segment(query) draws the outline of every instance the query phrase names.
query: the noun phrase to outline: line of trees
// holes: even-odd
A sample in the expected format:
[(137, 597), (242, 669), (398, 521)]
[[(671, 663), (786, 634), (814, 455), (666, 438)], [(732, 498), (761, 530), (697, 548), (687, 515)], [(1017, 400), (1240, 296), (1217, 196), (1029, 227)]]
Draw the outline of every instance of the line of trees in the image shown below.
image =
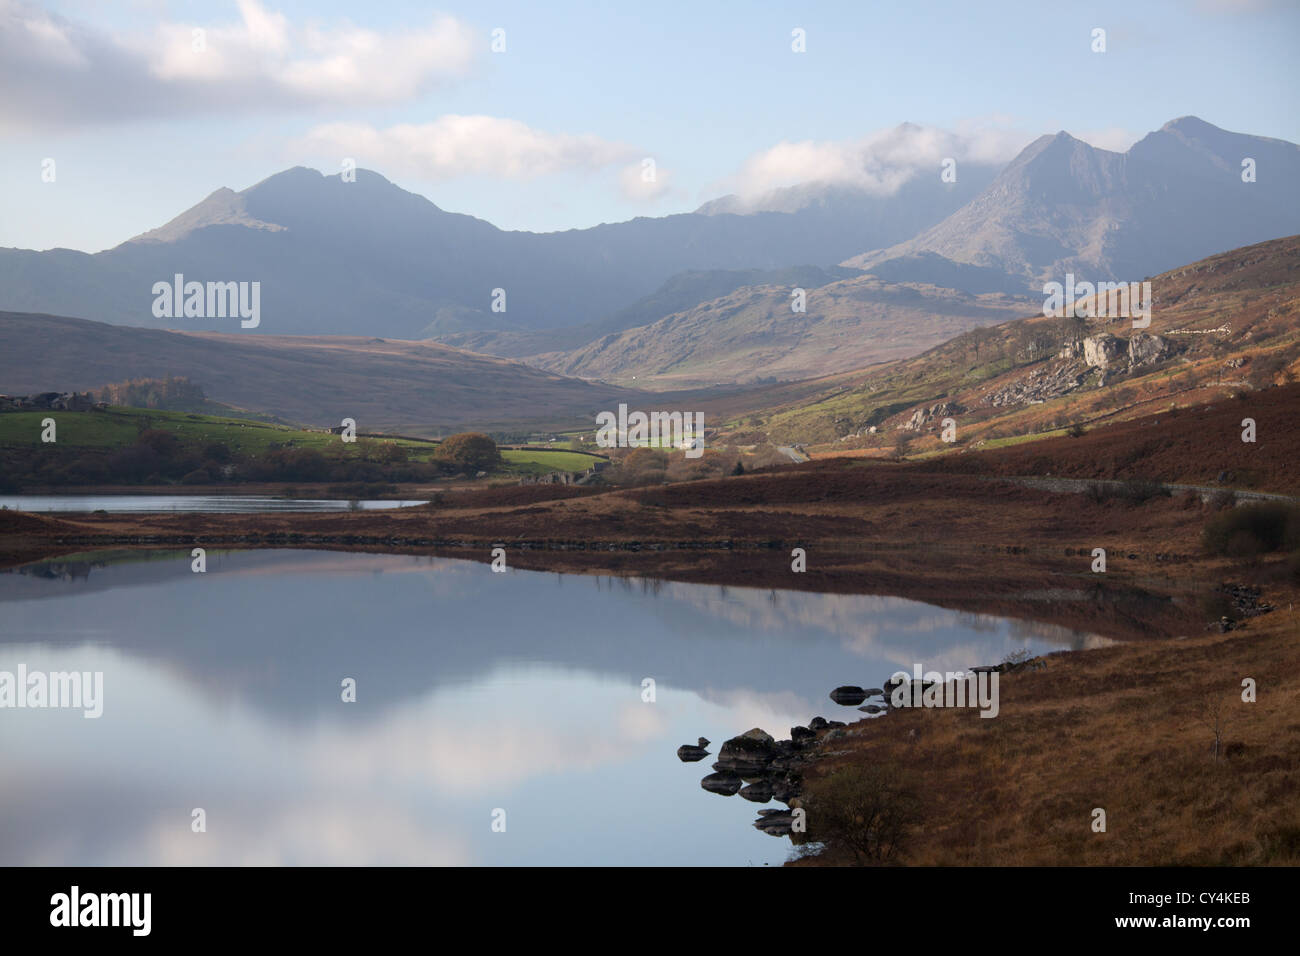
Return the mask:
[(504, 462), (492, 438), (476, 433), (451, 436), (439, 445), (431, 461), (411, 461), (405, 447), (394, 442), (363, 438), (354, 443), (331, 445), (325, 449), (272, 445), (257, 453), (239, 454), (221, 441), (185, 442), (168, 430), (151, 428), (140, 432), (130, 445), (108, 448), (78, 447), (55, 444), (0, 449), (0, 491), (15, 493), (29, 486), (120, 485), (282, 483), (380, 484), (426, 482), (463, 473), (473, 478), (479, 471), (493, 472)]

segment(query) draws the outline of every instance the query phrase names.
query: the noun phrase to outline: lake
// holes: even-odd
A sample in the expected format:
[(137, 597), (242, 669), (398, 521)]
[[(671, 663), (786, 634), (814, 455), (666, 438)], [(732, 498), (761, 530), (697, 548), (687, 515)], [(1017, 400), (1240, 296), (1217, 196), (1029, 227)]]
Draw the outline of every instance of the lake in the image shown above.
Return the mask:
[[(826, 697), (837, 684), (876, 685), (898, 668), (957, 669), (999, 661), (1019, 647), (1039, 652), (1086, 646), (1098, 639), (1057, 628), (956, 612), (897, 598), (777, 591), (523, 571), (493, 572), (483, 563), (418, 557), (279, 550), (207, 553), (207, 573), (192, 573), (188, 553), (104, 554), (45, 562), (0, 574), (0, 672), (103, 672), (102, 716), (88, 719), (75, 709), (0, 709), (0, 865), (276, 864), (622, 864), (780, 865), (791, 844), (751, 827), (761, 805), (704, 792), (699, 783), (714, 758), (683, 765), (674, 750), (702, 735), (714, 745), (757, 725), (780, 738), (816, 715), (852, 721), (859, 713)], [(195, 807), (206, 814), (206, 833), (190, 830)], [(342, 701), (345, 678), (356, 680), (356, 702)], [(504, 810), (505, 832), (493, 832), (494, 813)], [(654, 702), (642, 700), (646, 678), (654, 680)]]
[(298, 499), (264, 496), (206, 495), (0, 495), (0, 507), (29, 512), (90, 512), (101, 510), (113, 513), (184, 512), (257, 513), (274, 512), (325, 512), (358, 510), (381, 510), (425, 504), (418, 500), (361, 500), (354, 503), (346, 499)]

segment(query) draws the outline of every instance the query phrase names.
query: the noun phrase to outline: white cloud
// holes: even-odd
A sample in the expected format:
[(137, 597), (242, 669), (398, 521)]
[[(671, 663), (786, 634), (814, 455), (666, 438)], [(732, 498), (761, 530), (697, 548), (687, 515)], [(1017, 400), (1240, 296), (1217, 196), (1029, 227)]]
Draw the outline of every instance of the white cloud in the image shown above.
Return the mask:
[(1076, 138), (1097, 148), (1118, 152), (1125, 152), (1145, 134), (1135, 132), (1119, 127), (1109, 127), (1104, 129), (1075, 132), (1070, 133)]
[[(415, 25), (382, 33), (344, 21), (327, 26), (294, 24), (285, 15), (268, 10), (260, 0), (236, 0), (238, 18), (215, 24), (164, 22), (147, 32), (117, 36), (45, 11), (26, 0), (0, 0), (0, 127), (20, 129), (208, 112), (391, 104), (409, 100), (443, 80), (465, 74), (482, 40), (465, 23), (450, 16), (437, 16)], [(201, 49), (196, 49), (194, 30), (203, 30)]]
[(645, 164), (653, 161), (644, 159), (625, 167), (619, 172), (619, 186), (623, 198), (639, 202), (651, 202), (670, 194), (672, 173), (655, 163), (652, 167)]
[(906, 123), (893, 128), (877, 131), (856, 140), (782, 142), (747, 159), (735, 174), (716, 186), (716, 192), (733, 192), (744, 200), (755, 201), (774, 190), (806, 183), (823, 183), (856, 187), (878, 195), (891, 195), (920, 172), (937, 174), (945, 158), (975, 162), (1006, 162), (1035, 137), (997, 124), (952, 131)]
[(334, 123), (317, 126), (290, 145), (297, 156), (304, 153), (355, 158), (359, 166), (399, 172), (434, 181), (477, 175), (522, 180), (573, 170), (593, 171), (628, 161), (639, 152), (626, 144), (608, 141), (593, 135), (574, 135), (537, 130), (517, 120), (488, 116), (447, 114), (430, 123), (396, 125), (381, 129), (362, 123)]

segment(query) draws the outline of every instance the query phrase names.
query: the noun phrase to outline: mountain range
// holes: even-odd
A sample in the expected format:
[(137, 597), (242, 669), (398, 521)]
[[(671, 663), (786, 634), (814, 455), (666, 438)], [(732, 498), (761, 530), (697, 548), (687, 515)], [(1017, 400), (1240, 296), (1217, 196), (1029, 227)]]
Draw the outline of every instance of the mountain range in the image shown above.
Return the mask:
[[(965, 163), (955, 183), (918, 173), (887, 195), (839, 184), (813, 183), (777, 191), (757, 202), (724, 196), (689, 213), (552, 233), (507, 232), (473, 216), (451, 213), (367, 170), (357, 170), (355, 183), (297, 166), (240, 192), (223, 187), (164, 225), (100, 253), (0, 249), (0, 309), (81, 317), (111, 324), (254, 336), (346, 336), (438, 342), (461, 349), (515, 359), (568, 376), (657, 389), (802, 378), (915, 354), (962, 331), (1031, 313), (1041, 302), (1041, 284), (1072, 272), (1083, 280), (1134, 281), (1226, 249), (1300, 232), (1300, 147), (1283, 141), (1229, 132), (1186, 116), (1149, 134), (1124, 153), (1098, 149), (1063, 132), (1038, 138), (1003, 168)], [(260, 281), (262, 323), (243, 332), (233, 320), (155, 317), (151, 288), (179, 273), (189, 282)], [(795, 289), (805, 290), (806, 311), (789, 308)]]
[[(103, 252), (0, 250), (0, 308), (71, 315), (143, 327), (170, 327), (177, 323), (152, 315), (150, 287), (179, 273), (197, 281), (261, 281), (265, 334), (358, 334), (417, 339), (488, 330), (522, 332), (573, 327), (605, 319), (651, 293), (675, 274), (690, 270), (775, 269), (807, 264), (828, 265), (870, 248), (908, 238), (966, 203), (993, 174), (988, 169), (941, 188), (905, 188), (888, 197), (857, 193), (851, 202), (806, 205), (794, 212), (761, 212), (745, 215), (703, 212), (629, 221), (555, 233), (508, 232), (473, 217), (449, 212), (367, 170), (356, 170), (355, 183), (297, 166), (239, 192), (221, 188), (168, 223)], [(495, 289), (505, 290), (504, 311), (493, 311)]]
[[(844, 265), (867, 269), (902, 255), (926, 253), (997, 269), (1037, 286), (1046, 281), (1060, 281), (1068, 271), (1093, 280), (1134, 281), (1224, 250), (1300, 232), (1300, 146), (1285, 141), (1228, 132), (1194, 117), (1182, 117), (1145, 136), (1124, 154), (1095, 148), (1063, 132), (1041, 137), (1023, 150), (974, 201), (906, 242), (847, 259)], [(1245, 162), (1250, 161), (1253, 181), (1245, 180)]]

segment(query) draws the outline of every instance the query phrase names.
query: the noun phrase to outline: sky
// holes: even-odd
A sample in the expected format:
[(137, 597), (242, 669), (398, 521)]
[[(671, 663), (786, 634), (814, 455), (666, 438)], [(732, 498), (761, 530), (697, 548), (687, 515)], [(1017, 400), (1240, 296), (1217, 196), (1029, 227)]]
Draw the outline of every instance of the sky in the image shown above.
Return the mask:
[(684, 212), (728, 192), (755, 200), (774, 187), (826, 180), (883, 192), (944, 160), (1006, 161), (1038, 135), (1064, 130), (1101, 148), (1122, 150), (1171, 119), (1190, 114), (1229, 130), (1300, 142), (1300, 0), (1154, 0), (1110, 2), (763, 2), (621, 4), (512, 2), (363, 4), (325, 0), (0, 0), (0, 247), (101, 251), (166, 222), (223, 185), (238, 191), (295, 164), (337, 174), (349, 159), (448, 210), (476, 215), (502, 228), (550, 231)]

